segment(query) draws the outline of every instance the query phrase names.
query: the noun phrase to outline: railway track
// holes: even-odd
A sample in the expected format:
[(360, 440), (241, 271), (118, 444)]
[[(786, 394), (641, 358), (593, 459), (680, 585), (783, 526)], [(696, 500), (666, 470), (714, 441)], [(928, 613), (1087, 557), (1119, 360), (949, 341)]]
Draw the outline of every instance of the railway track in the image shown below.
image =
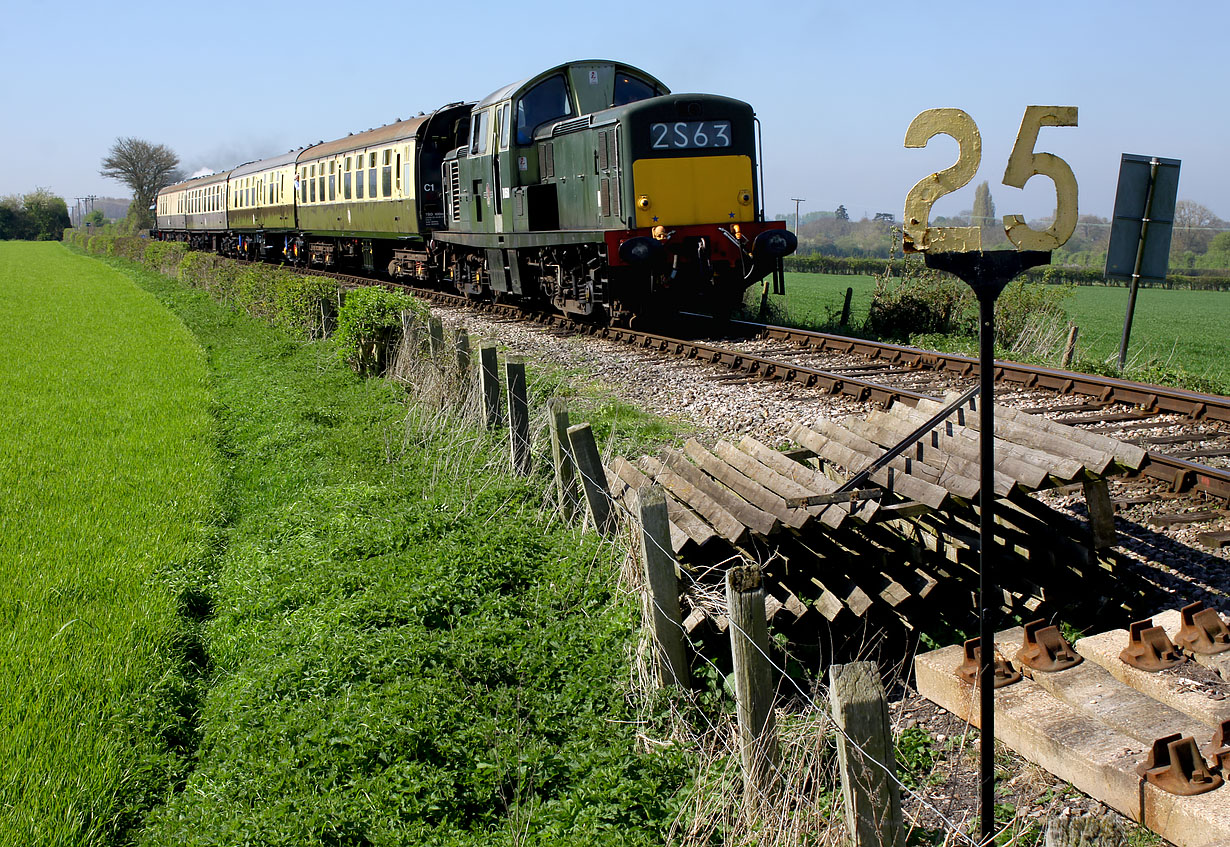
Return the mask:
[[(725, 368), (741, 378), (793, 383), (830, 395), (840, 395), (886, 407), (898, 401), (912, 406), (972, 387), (979, 380), (980, 362), (975, 358), (831, 334), (745, 322), (734, 322), (720, 338), (682, 339), (639, 330), (581, 324), (552, 313), (527, 313), (513, 306), (467, 301), (464, 297), (405, 286), (409, 292), (442, 305), (464, 305), (491, 314), (530, 319), (563, 332), (586, 334), (630, 346)], [(1002, 360), (995, 361), (998, 402), (1063, 423), (1097, 432), (1147, 448), (1150, 459), (1142, 473), (1167, 484), (1174, 491), (1197, 491), (1222, 501), (1230, 500), (1230, 398), (1185, 390)]]
[[(632, 347), (725, 368), (740, 379), (793, 383), (829, 395), (839, 395), (885, 407), (898, 402), (912, 406), (970, 388), (978, 382), (981, 364), (976, 358), (827, 333), (733, 320), (720, 330), (707, 315), (688, 315), (691, 333), (718, 337), (681, 339), (642, 330), (585, 324), (551, 312), (531, 312), (514, 305), (472, 300), (458, 295), (381, 280), (381, 286), (409, 293), (439, 305), (471, 309), (487, 315), (534, 322), (563, 333), (588, 335)], [(996, 402), (1145, 447), (1149, 458), (1141, 473), (1164, 483), (1172, 492), (1198, 492), (1225, 503), (1230, 502), (1230, 398), (1179, 389), (996, 359)], [(300, 271), (334, 278), (346, 285), (372, 285), (372, 279), (314, 270)]]

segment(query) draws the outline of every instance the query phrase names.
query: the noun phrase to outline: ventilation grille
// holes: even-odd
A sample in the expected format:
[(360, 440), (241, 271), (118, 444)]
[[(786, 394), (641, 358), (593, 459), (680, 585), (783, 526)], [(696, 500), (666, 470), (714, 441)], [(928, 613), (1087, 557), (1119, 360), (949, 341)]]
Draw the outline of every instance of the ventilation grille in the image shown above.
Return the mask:
[(448, 180), (450, 204), (451, 220), (458, 223), (461, 219), (461, 208), (460, 189), (459, 166), (457, 160), (452, 160), (447, 165), (449, 172)]
[(553, 137), (582, 130), (588, 128), (590, 123), (589, 115), (562, 122), (554, 126), (552, 132)]

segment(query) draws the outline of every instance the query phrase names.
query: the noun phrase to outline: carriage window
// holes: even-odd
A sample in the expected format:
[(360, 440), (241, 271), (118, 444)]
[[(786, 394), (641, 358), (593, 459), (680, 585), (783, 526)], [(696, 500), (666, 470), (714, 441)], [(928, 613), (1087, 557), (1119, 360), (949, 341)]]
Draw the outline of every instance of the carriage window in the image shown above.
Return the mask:
[(378, 172), (374, 167), (368, 170), (369, 178), (368, 190), (369, 198), (375, 198), (379, 196), (377, 191), (378, 183)]
[[(364, 173), (360, 166), (356, 171), (356, 195), (357, 199), (364, 199)], [(358, 160), (358, 165), (362, 166), (362, 157), (360, 156)]]
[(569, 101), (567, 85), (562, 75), (556, 75), (540, 82), (524, 95), (517, 103), (517, 141), (520, 146), (532, 143), (534, 129), (546, 122), (569, 116), (573, 112)]
[(352, 174), (347, 170), (343, 175), (343, 197), (346, 201), (352, 199)]
[(654, 87), (642, 80), (624, 73), (616, 74), (613, 106), (619, 106), (657, 96), (661, 93)]
[(510, 140), (511, 110), (511, 104), (505, 104), (501, 110), (501, 115), (499, 123), (500, 142), (499, 143), (500, 149), (505, 150), (508, 148)]

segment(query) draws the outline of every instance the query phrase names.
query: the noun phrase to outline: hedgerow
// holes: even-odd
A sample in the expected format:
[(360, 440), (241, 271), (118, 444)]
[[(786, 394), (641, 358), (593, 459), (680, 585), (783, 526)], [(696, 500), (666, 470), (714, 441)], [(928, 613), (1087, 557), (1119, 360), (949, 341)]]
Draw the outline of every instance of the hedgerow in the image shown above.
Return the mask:
[(338, 327), (331, 341), (339, 358), (363, 374), (382, 373), (385, 369), (389, 352), (394, 349), (402, 331), (402, 312), (417, 310), (422, 318), (427, 313), (408, 295), (373, 286), (348, 291), (338, 314)]
[(65, 236), (65, 242), (94, 254), (118, 257), (140, 262), (161, 274), (177, 278), (194, 287), (207, 291), (215, 298), (270, 322), (294, 336), (306, 340), (320, 340), (328, 334), (335, 320), (339, 295), (337, 283), (325, 277), (304, 276), (280, 267), (260, 264), (243, 265), (211, 253), (189, 250), (185, 243), (151, 241), (147, 238), (102, 234), (89, 236), (82, 232), (69, 230)]

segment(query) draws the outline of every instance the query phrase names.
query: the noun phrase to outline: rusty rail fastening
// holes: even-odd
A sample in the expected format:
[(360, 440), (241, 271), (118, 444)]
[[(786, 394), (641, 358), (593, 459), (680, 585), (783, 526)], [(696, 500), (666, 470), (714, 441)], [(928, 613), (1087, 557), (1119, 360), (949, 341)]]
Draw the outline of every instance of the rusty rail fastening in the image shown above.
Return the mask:
[(1212, 772), (1201, 755), (1194, 738), (1176, 733), (1155, 740), (1145, 762), (1137, 767), (1137, 773), (1148, 782), (1169, 793), (1184, 796), (1192, 796), (1205, 793), (1219, 787), (1223, 781), (1222, 776)]
[(1214, 655), (1230, 650), (1230, 630), (1215, 609), (1205, 607), (1202, 601), (1197, 601), (1181, 608), (1181, 626), (1174, 639), (1174, 643), (1185, 651), (1205, 655)]
[(1036, 672), (1049, 673), (1057, 672), (1077, 665), (1084, 661), (1083, 657), (1076, 653), (1069, 642), (1062, 636), (1058, 627), (1054, 625), (1046, 625), (1045, 620), (1036, 620), (1024, 625), (1024, 647), (1016, 654), (1018, 663)]
[(1151, 620), (1131, 622), (1129, 630), (1129, 644), (1120, 654), (1120, 660), (1133, 667), (1149, 672), (1156, 672), (1181, 663), (1184, 659), (1166, 633), (1163, 627), (1153, 625)]

